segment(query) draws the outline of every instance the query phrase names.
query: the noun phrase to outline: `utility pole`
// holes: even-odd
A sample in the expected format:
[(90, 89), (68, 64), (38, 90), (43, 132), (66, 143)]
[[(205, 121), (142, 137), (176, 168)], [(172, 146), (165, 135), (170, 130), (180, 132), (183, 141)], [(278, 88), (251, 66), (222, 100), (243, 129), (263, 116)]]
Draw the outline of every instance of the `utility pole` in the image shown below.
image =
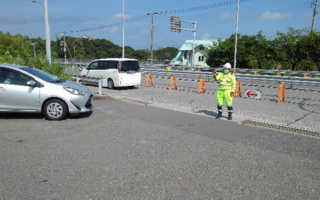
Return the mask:
[(156, 12), (150, 12), (152, 13), (148, 13), (148, 15), (152, 15), (151, 30), (151, 63), (150, 65), (154, 64), (153, 63), (153, 36), (154, 22), (154, 15), (160, 14)]
[(315, 31), (314, 30), (315, 19), (316, 17), (317, 12), (317, 8), (318, 0), (315, 0), (314, 9), (313, 17), (312, 24), (311, 32)]

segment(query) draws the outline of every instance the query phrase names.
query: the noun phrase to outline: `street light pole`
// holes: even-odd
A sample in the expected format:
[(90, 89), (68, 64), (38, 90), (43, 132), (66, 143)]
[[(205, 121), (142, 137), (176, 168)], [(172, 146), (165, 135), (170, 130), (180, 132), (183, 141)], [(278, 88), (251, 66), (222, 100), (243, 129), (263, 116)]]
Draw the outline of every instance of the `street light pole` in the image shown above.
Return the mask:
[(48, 11), (47, 0), (44, 0), (44, 4), (45, 16), (45, 25), (46, 41), (46, 49), (47, 57), (49, 64), (50, 66), (51, 64), (51, 47), (50, 34), (50, 30), (48, 16)]
[(237, 42), (238, 26), (239, 10), (239, 0), (237, 0), (237, 7), (236, 22), (236, 29), (235, 40), (235, 44), (234, 59), (234, 69), (236, 69), (236, 65), (237, 51)]
[(31, 44), (33, 47), (34, 54), (34, 58), (36, 58), (36, 54), (35, 47), (36, 43), (34, 42), (31, 43)]
[[(45, 22), (45, 27), (46, 43), (46, 55), (50, 66), (51, 64), (51, 49), (50, 32), (48, 16), (48, 11), (47, 0), (44, 0), (44, 5), (43, 3), (44, 8)], [(32, 0), (33, 3), (38, 3), (42, 5), (42, 4), (36, 1), (37, 0)]]
[(123, 26), (123, 36), (122, 40), (123, 44), (122, 51), (122, 57), (123, 59), (125, 55), (124, 48), (124, 35), (125, 23), (125, 19), (124, 4), (124, 0), (123, 1), (123, 12), (122, 16)]

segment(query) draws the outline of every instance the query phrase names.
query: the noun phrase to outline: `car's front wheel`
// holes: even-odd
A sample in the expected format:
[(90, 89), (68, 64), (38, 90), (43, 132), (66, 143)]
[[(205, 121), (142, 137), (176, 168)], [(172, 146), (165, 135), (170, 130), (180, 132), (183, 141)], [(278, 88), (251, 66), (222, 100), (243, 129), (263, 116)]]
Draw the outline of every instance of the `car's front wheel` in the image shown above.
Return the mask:
[(68, 113), (67, 106), (62, 100), (56, 99), (52, 99), (48, 101), (47, 101), (44, 106), (44, 113), (45, 117), (49, 120), (61, 120), (65, 118)]

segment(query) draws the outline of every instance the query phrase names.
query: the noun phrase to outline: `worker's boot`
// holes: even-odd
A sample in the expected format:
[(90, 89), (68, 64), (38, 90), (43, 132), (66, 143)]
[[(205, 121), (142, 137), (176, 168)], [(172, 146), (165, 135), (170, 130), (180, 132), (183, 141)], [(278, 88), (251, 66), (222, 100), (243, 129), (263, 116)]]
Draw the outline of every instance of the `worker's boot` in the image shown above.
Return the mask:
[(222, 117), (222, 112), (218, 112), (218, 116), (217, 114), (216, 119), (218, 119)]
[(229, 112), (228, 115), (228, 120), (232, 120), (232, 112)]

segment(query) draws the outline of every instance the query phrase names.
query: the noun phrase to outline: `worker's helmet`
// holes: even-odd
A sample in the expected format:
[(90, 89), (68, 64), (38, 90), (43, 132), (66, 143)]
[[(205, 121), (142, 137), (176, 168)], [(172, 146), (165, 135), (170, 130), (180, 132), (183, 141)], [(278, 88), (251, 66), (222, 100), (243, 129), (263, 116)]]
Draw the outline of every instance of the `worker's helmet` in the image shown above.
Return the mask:
[(226, 69), (231, 69), (231, 64), (229, 63), (227, 63), (223, 65), (223, 68)]
[(229, 63), (227, 63), (223, 65), (224, 73), (229, 73), (231, 69), (231, 64)]

